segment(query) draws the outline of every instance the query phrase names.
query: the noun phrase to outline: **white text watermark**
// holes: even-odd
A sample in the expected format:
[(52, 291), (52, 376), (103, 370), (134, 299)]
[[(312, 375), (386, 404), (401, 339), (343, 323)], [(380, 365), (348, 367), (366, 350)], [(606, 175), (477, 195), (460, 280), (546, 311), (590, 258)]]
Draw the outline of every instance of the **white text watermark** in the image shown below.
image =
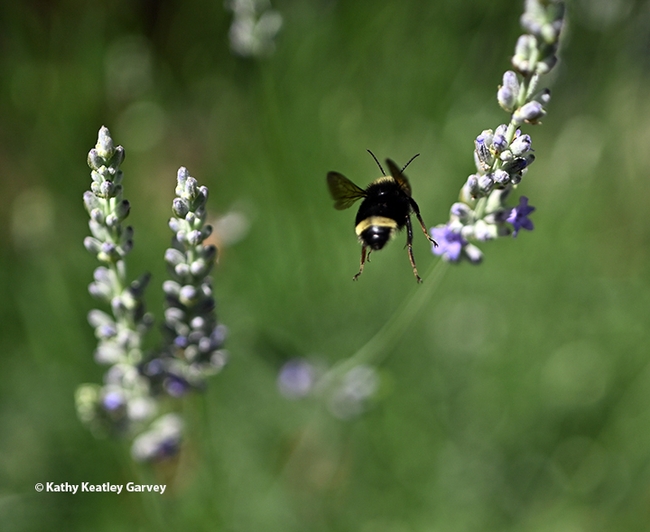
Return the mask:
[(35, 484), (35, 490), (38, 492), (63, 493), (70, 493), (74, 494), (81, 493), (113, 493), (120, 494), (123, 492), (134, 493), (156, 493), (163, 494), (167, 486), (164, 484), (140, 484), (133, 482), (129, 482), (125, 484), (114, 484), (107, 482), (102, 483), (82, 482), (77, 484), (66, 482), (61, 483), (49, 482)]

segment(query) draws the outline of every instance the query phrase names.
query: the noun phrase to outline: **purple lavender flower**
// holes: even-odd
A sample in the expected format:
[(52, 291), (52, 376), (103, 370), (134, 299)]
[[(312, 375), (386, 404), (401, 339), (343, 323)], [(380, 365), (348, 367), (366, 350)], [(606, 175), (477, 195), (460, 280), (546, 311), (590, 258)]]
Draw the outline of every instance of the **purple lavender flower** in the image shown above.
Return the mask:
[(461, 235), (462, 234), (453, 231), (448, 224), (443, 226), (434, 227), (430, 229), (430, 235), (439, 243), (438, 247), (432, 247), (433, 254), (440, 255), (446, 260), (456, 262), (460, 259), (462, 250), (468, 243)]
[(294, 358), (283, 365), (278, 376), (277, 383), (280, 391), (286, 398), (296, 399), (306, 397), (312, 390), (316, 380), (315, 369), (311, 363), (304, 359), (300, 358)]
[(121, 407), (125, 404), (124, 398), (122, 394), (116, 391), (111, 391), (106, 393), (103, 399), (103, 407), (110, 411), (114, 411)]
[(535, 207), (528, 205), (528, 198), (525, 196), (521, 196), (518, 205), (511, 210), (506, 220), (508, 222), (512, 224), (514, 228), (513, 237), (516, 237), (520, 229), (533, 230), (534, 227), (532, 222), (527, 216), (534, 211)]
[(185, 380), (176, 375), (170, 373), (167, 377), (164, 382), (164, 388), (169, 395), (173, 397), (182, 397), (185, 393), (189, 391), (191, 387), (189, 383)]

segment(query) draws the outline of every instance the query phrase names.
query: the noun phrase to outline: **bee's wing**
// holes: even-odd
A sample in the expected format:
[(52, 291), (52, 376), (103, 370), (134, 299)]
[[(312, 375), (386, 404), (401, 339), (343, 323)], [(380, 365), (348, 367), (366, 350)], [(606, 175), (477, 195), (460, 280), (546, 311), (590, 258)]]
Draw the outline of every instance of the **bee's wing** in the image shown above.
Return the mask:
[(396, 164), (395, 162), (388, 158), (386, 161), (391, 175), (394, 179), (400, 186), (401, 189), (409, 196), (411, 196), (411, 187), (409, 181)]
[(359, 199), (366, 196), (366, 192), (340, 173), (336, 172), (329, 172), (327, 175), (327, 182), (330, 193), (335, 202), (334, 207), (338, 210), (348, 209), (351, 206)]

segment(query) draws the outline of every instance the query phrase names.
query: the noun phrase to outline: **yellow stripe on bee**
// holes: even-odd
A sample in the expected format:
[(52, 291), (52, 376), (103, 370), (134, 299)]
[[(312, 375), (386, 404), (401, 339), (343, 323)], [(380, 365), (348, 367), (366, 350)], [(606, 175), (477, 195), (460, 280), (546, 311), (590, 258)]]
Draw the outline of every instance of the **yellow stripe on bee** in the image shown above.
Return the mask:
[(378, 178), (371, 182), (369, 186), (380, 184), (380, 183), (395, 182), (395, 180), (392, 176), (388, 175), (390, 176), (382, 176)]
[(388, 227), (392, 229), (397, 229), (397, 222), (390, 218), (378, 216), (371, 216), (358, 223), (355, 229), (357, 236), (359, 236), (367, 229), (372, 226)]

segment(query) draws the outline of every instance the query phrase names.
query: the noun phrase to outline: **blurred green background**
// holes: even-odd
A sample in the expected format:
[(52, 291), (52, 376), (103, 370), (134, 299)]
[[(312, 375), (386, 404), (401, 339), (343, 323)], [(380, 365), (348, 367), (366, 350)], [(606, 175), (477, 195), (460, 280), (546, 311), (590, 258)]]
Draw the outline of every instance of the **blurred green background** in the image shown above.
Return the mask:
[[(544, 125), (528, 128), (538, 158), (519, 189), (535, 207), (535, 231), (483, 245), (484, 264), (453, 266), (382, 365), (382, 394), (367, 414), (348, 422), (334, 418), (312, 401), (290, 401), (279, 395), (275, 381), (282, 361), (295, 356), (314, 356), (330, 364), (351, 355), (381, 328), (398, 306), (418, 291), (400, 240), (376, 255), (356, 284), (359, 249), (353, 231), (354, 211), (335, 212), (325, 186), (326, 171), (338, 170), (363, 186), (379, 174), (366, 149), (402, 164), (419, 152), (408, 173), (426, 224), (443, 224), (463, 182), (473, 170), (473, 138), (507, 120), (494, 96), (517, 39), (523, 2), (486, 0), (273, 0), (284, 21), (272, 57), (248, 60), (231, 54), (227, 36), (232, 17), (220, 1), (130, 1), (33, 0), (0, 4), (0, 376), (0, 530), (95, 530), (352, 531), (369, 532), (650, 530), (650, 208), (650, 1), (571, 0), (559, 65), (551, 77), (553, 97)], [(91, 181), (85, 160), (102, 124), (126, 150), (125, 188), (136, 233), (129, 273), (153, 272), (147, 305), (160, 319), (165, 268), (161, 258), (172, 234), (167, 227), (177, 168), (182, 165), (211, 189), (210, 212), (217, 217), (235, 209), (250, 220), (250, 230), (242, 241), (223, 246), (214, 281), (220, 320), (229, 327), (230, 365), (183, 408), (191, 430), (180, 460), (163, 466), (134, 466), (126, 442), (96, 439), (77, 421), (72, 394), (80, 382), (100, 382), (104, 370), (91, 359), (96, 340), (85, 316), (95, 303), (86, 292), (96, 262), (81, 246), (89, 228), (81, 197)], [(34, 483), (43, 482), (167, 482), (166, 495), (35, 493)], [(415, 255), (422, 273), (437, 261), (421, 234), (415, 234)]]

